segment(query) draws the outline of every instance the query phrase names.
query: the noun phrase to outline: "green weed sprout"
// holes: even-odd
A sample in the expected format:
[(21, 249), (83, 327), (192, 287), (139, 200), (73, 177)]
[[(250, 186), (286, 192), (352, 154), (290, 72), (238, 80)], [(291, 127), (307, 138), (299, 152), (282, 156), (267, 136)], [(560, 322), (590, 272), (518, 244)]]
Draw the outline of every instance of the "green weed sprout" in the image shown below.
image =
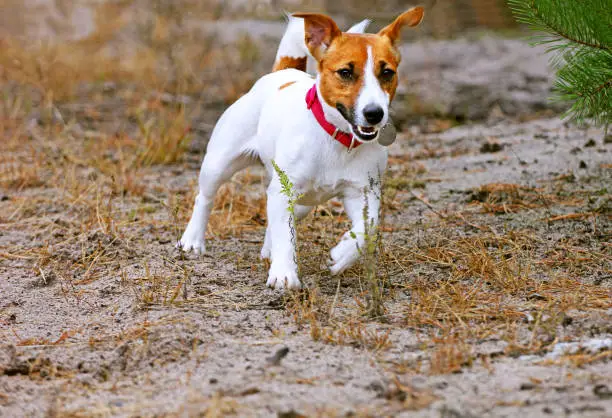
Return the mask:
[[(369, 290), (369, 296), (367, 300), (367, 311), (369, 316), (375, 318), (381, 318), (385, 311), (383, 301), (383, 291), (378, 273), (378, 265), (377, 250), (380, 240), (380, 230), (369, 215), (370, 210), (368, 198), (368, 193), (372, 188), (364, 187), (364, 206), (363, 211), (364, 233), (364, 247), (359, 249), (360, 253), (363, 258), (366, 280)], [(369, 179), (372, 187), (374, 183), (374, 179)], [(351, 233), (352, 238), (356, 238), (355, 234)]]
[(285, 172), (278, 166), (273, 159), (271, 162), (279, 178), (281, 185), (281, 193), (287, 197), (288, 203), (287, 209), (290, 213), (289, 222), (292, 243), (295, 249), (294, 256), (294, 261), (298, 267), (298, 273), (299, 275), (298, 253), (299, 249), (298, 244), (295, 219), (295, 206), (297, 202), (303, 195), (296, 192), (293, 184)]

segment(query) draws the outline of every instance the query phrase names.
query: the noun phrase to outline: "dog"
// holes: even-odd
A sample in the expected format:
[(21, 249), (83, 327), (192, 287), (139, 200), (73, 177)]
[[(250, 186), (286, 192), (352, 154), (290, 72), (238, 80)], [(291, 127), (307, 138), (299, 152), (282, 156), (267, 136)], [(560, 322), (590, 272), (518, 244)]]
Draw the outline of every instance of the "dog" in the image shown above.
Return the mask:
[[(272, 73), (261, 77), (249, 91), (226, 110), (217, 122), (208, 145), (199, 176), (199, 189), (190, 221), (177, 246), (184, 251), (205, 252), (205, 232), (215, 195), (220, 185), (238, 171), (257, 162), (262, 162), (270, 179), (267, 189), (267, 225), (261, 256), (271, 260), (266, 286), (278, 289), (301, 288), (291, 227), (294, 215), (297, 220), (306, 216), (313, 207), (335, 197), (340, 198), (352, 225), (330, 253), (329, 269), (333, 275), (343, 272), (357, 261), (365, 241), (366, 224), (377, 226), (380, 201), (380, 182), (387, 165), (387, 149), (377, 141), (389, 119), (389, 108), (398, 84), (397, 72), (401, 57), (397, 48), (402, 28), (417, 26), (424, 17), (423, 7), (413, 7), (376, 34), (364, 34), (368, 21), (364, 21), (343, 33), (331, 18), (323, 14), (307, 13), (294, 14), (281, 41)], [(286, 174), (299, 198), (289, 212), (290, 198), (283, 192), (280, 178), (281, 172)], [(316, 65), (315, 78), (307, 73), (309, 58)]]

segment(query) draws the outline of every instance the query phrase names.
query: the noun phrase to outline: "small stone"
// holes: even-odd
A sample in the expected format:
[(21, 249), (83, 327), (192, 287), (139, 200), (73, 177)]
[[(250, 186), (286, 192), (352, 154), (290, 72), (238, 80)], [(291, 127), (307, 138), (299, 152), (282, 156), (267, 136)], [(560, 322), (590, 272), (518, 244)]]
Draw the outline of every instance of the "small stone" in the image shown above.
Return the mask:
[(495, 142), (486, 142), (481, 146), (480, 151), (482, 153), (495, 153), (500, 151), (504, 148), (503, 144), (502, 144)]
[(528, 390), (532, 390), (537, 386), (533, 383), (529, 382), (525, 382), (520, 385), (519, 390), (523, 391)]
[(267, 359), (268, 364), (274, 366), (278, 366), (282, 360), (282, 359), (286, 357), (289, 352), (289, 348), (285, 346), (277, 350), (275, 354)]
[(277, 417), (278, 418), (303, 418), (306, 416), (299, 413), (292, 409), (292, 410), (285, 411), (281, 412), (278, 412)]
[(603, 384), (597, 384), (593, 389), (593, 393), (598, 397), (601, 399), (612, 399), (612, 391), (607, 385)]
[(247, 396), (255, 394), (260, 393), (260, 389), (259, 389), (255, 387), (251, 387), (246, 389), (238, 394), (241, 396)]
[(571, 325), (573, 322), (574, 321), (572, 317), (568, 315), (564, 315), (562, 320), (562, 324), (564, 327), (567, 326)]
[(382, 397), (385, 391), (385, 389), (384, 384), (379, 381), (375, 380), (370, 383), (366, 386), (366, 389), (375, 392), (380, 397)]
[(446, 381), (442, 381), (437, 383), (433, 386), (437, 389), (446, 389), (448, 387), (448, 383)]

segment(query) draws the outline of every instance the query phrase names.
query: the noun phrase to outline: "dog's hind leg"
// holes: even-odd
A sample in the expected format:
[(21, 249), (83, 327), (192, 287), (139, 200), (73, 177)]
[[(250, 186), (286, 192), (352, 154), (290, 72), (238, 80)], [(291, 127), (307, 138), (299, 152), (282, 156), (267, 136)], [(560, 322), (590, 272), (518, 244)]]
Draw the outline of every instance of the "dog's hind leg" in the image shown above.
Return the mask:
[(295, 81), (300, 73), (287, 70), (286, 72), (265, 76), (260, 79), (247, 94), (243, 96), (227, 109), (217, 123), (211, 137), (201, 169), (199, 183), (199, 192), (195, 203), (192, 217), (177, 247), (187, 251), (192, 250), (198, 254), (205, 250), (204, 235), (215, 194), (220, 185), (231, 177), (236, 172), (258, 161), (259, 157), (257, 149), (257, 130), (262, 107), (269, 96), (285, 83)]
[(249, 142), (253, 139), (256, 132), (260, 109), (256, 94), (247, 94), (235, 103), (222, 115), (213, 132), (202, 165), (199, 178), (199, 191), (195, 201), (193, 213), (186, 229), (177, 245), (180, 249), (202, 254), (205, 250), (205, 233), (209, 217), (217, 190), (224, 182), (228, 180), (238, 171), (258, 161), (258, 154), (248, 146)]
[(205, 234), (208, 221), (216, 193), (219, 187), (233, 176), (238, 171), (254, 163), (257, 160), (248, 154), (230, 155), (219, 155), (216, 153), (207, 153), (204, 159), (200, 173), (199, 182), (199, 191), (196, 197), (192, 216), (182, 237), (177, 245), (177, 247), (185, 251), (193, 251), (197, 254), (205, 252)]

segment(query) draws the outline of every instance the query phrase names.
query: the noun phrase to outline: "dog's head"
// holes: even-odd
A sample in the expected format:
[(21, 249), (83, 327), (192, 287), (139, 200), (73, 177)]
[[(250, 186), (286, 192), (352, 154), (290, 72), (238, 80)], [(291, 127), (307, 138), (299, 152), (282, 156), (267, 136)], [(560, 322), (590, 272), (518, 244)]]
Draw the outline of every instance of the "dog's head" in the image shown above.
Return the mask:
[(401, 30), (404, 26), (413, 27), (420, 23), (424, 14), (423, 7), (415, 7), (402, 14), (392, 23), (377, 34), (342, 33), (331, 18), (322, 14), (302, 13), (293, 15), (305, 19), (305, 43), (318, 64), (319, 88), (323, 101), (338, 112), (349, 124), (354, 135), (364, 142), (368, 142), (377, 138), (379, 131), (388, 121), (389, 105), (394, 96), (398, 84), (397, 71), (401, 57), (396, 46), (399, 39)]

